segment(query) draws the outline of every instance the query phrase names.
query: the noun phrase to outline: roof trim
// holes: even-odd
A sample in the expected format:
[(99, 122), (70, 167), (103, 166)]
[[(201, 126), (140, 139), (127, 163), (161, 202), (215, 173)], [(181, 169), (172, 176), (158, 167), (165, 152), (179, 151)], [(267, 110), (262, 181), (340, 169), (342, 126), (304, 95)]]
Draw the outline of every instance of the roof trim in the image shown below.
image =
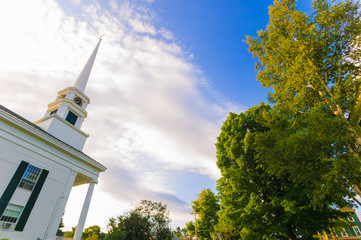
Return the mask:
[(95, 160), (81, 151), (73, 147), (52, 135), (33, 123), (24, 118), (0, 104), (0, 111), (17, 120), (39, 133), (43, 135), (46, 138), (48, 138), (53, 141), (53, 143), (58, 145), (62, 148), (75, 155), (77, 155), (84, 160), (94, 168), (98, 169), (100, 173), (101, 172), (105, 171), (106, 167)]

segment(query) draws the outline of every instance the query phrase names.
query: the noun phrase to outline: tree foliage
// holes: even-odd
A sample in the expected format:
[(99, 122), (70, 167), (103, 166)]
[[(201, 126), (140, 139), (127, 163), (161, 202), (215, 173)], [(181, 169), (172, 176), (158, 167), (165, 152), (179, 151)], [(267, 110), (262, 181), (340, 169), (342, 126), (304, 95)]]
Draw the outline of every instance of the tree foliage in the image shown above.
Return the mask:
[(72, 231), (68, 231), (63, 233), (63, 237), (73, 238), (75, 234), (76, 228), (77, 227), (72, 227)]
[(266, 29), (258, 32), (258, 38), (246, 37), (250, 52), (260, 60), (255, 67), (258, 71), (257, 78), (264, 87), (273, 87), (273, 92), (269, 94), (269, 98), (276, 108), (284, 113), (297, 115), (309, 111), (312, 107), (319, 106), (328, 109), (332, 113), (343, 116), (352, 112), (359, 94), (360, 50), (360, 41), (361, 27), (358, 2), (346, 0), (337, 3), (324, 0), (314, 0), (313, 5), (313, 13), (309, 16), (305, 13), (296, 9), (295, 0), (276, 0), (269, 10), (270, 18), (269, 23)]
[(188, 234), (189, 237), (193, 237), (195, 234), (195, 223), (193, 222), (187, 222), (186, 225), (186, 227)]
[(313, 13), (309, 16), (305, 13), (297, 10), (295, 0), (275, 1), (270, 8), (270, 19), (266, 30), (259, 31), (258, 38), (246, 37), (250, 52), (260, 61), (255, 65), (258, 72), (257, 79), (266, 87), (271, 87), (273, 91), (269, 93), (269, 99), (274, 105), (274, 113), (293, 122), (304, 124), (303, 131), (308, 131), (307, 123), (313, 118), (319, 119), (319, 124), (314, 124), (314, 129), (329, 124), (335, 132), (331, 140), (326, 142), (325, 146), (333, 148), (334, 152), (325, 156), (333, 167), (327, 168), (332, 171), (339, 184), (343, 185), (345, 189), (354, 200), (358, 201), (354, 196), (358, 190), (357, 186), (360, 182), (360, 174), (356, 169), (360, 169), (359, 150), (361, 129), (359, 125), (361, 114), (361, 103), (357, 103), (360, 93), (361, 29), (361, 21), (358, 2), (349, 0), (329, 3), (325, 0), (314, 0), (313, 5)]
[[(220, 222), (216, 228), (222, 232), (223, 228), (227, 226), (226, 233), (233, 239), (239, 237), (243, 239), (312, 239), (317, 232), (327, 231), (336, 226), (344, 223), (339, 219), (346, 216), (334, 206), (344, 207), (352, 205), (346, 198), (348, 194), (329, 168), (332, 162), (327, 158), (327, 154), (333, 154), (333, 143), (329, 144), (333, 129), (325, 125), (322, 130), (318, 124), (320, 119), (312, 118), (292, 124), (286, 119), (275, 118), (269, 105), (262, 104), (238, 115), (232, 112), (223, 125), (221, 133), (216, 144), (217, 150), (217, 163), (223, 176), (218, 182), (218, 190), (221, 197), (221, 205)], [(306, 124), (308, 131), (303, 131)]]
[(62, 217), (57, 230), (56, 236), (63, 236), (64, 232), (63, 234), (62, 228), (64, 227), (63, 221), (63, 217)]
[(187, 237), (188, 235), (187, 228), (182, 228), (182, 229), (178, 226), (174, 232), (173, 233), (174, 236), (179, 239), (188, 239)]
[(197, 220), (198, 236), (200, 240), (205, 239), (211, 238), (214, 232), (214, 227), (218, 222), (218, 218), (217, 214), (219, 210), (219, 205), (218, 200), (214, 193), (209, 189), (204, 189), (198, 196), (198, 198), (194, 201), (192, 201), (192, 207), (194, 212), (196, 212), (199, 218)]
[[(99, 226), (98, 225), (94, 225), (86, 228), (84, 230), (81, 237), (81, 240), (101, 240), (105, 239), (106, 234), (101, 232), (101, 230)], [(63, 236), (65, 237), (72, 238), (74, 237), (76, 229), (76, 227), (72, 227), (72, 231), (66, 232), (65, 232)]]
[(1, 237), (0, 235), (0, 240), (10, 240), (7, 238), (1, 238)]
[(269, 11), (270, 19), (266, 29), (258, 32), (258, 37), (246, 37), (250, 52), (258, 59), (256, 66), (257, 78), (264, 87), (270, 88), (269, 97), (270, 105), (261, 104), (241, 114), (230, 113), (222, 128), (221, 133), (217, 140), (217, 164), (221, 171), (222, 176), (217, 185), (221, 202), (221, 208), (216, 229), (227, 239), (313, 239), (318, 232), (329, 232), (331, 228), (345, 225), (339, 219), (346, 216), (338, 208), (354, 206), (354, 201), (360, 203), (356, 198), (356, 193), (361, 193), (358, 188), (361, 181), (359, 147), (361, 143), (361, 96), (360, 91), (361, 23), (359, 2), (350, 0), (338, 1), (314, 0), (312, 14), (297, 10), (296, 0), (275, 0)]
[(105, 239), (105, 233), (102, 233), (100, 227), (98, 225), (94, 225), (84, 229), (81, 239), (84, 240), (100, 240)]
[(148, 200), (142, 200), (139, 205), (134, 208), (123, 215), (121, 215), (116, 218), (110, 218), (108, 224), (108, 232), (107, 239), (112, 240), (133, 240), (140, 239), (149, 240), (153, 239), (162, 240), (167, 240), (171, 239), (171, 235), (169, 212), (166, 208), (162, 203), (152, 202)]

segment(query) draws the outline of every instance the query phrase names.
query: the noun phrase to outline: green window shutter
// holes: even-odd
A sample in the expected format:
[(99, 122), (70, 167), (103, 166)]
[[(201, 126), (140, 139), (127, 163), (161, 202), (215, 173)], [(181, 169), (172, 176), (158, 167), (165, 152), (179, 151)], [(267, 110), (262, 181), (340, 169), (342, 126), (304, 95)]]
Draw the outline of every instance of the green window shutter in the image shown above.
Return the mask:
[(21, 162), (13, 176), (4, 192), (3, 193), (0, 199), (0, 216), (2, 215), (6, 208), (19, 183), (23, 176), (29, 164), (30, 163), (24, 162), (26, 161), (21, 161)]
[(15, 228), (16, 231), (23, 231), (23, 230), (28, 219), (32, 210), (39, 195), (45, 181), (49, 172), (48, 170), (43, 169), (36, 184), (22, 213)]

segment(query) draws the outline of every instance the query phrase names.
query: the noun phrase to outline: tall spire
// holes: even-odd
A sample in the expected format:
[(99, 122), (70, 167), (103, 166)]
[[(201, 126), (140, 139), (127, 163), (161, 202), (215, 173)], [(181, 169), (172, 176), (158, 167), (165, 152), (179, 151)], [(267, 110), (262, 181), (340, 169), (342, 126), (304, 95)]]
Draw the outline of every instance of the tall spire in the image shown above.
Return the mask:
[(52, 103), (48, 104), (48, 108), (43, 118), (35, 122), (34, 123), (49, 133), (68, 144), (80, 150), (83, 149), (86, 139), (89, 135), (85, 133), (80, 129), (84, 120), (87, 116), (86, 108), (90, 102), (90, 98), (85, 95), (84, 91), (88, 81), (101, 40), (101, 36), (96, 46), (84, 67), (80, 73), (73, 86), (64, 89), (58, 92), (57, 97)]
[(73, 86), (76, 88), (78, 88), (83, 94), (88, 81), (92, 68), (93, 64), (95, 60), (100, 43), (102, 39), (100, 36), (99, 41), (96, 46), (92, 53), (87, 62), (78, 76)]

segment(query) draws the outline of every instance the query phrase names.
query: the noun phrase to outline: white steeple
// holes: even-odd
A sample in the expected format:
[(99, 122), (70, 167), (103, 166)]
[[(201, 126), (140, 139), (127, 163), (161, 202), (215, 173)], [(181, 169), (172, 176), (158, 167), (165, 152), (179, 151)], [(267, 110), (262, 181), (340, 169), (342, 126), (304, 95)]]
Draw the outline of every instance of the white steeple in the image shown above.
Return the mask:
[(101, 40), (100, 36), (99, 41), (85, 65), (76, 80), (73, 86), (64, 89), (58, 92), (56, 100), (48, 105), (48, 108), (43, 118), (35, 122), (34, 123), (59, 139), (80, 150), (83, 149), (86, 139), (89, 135), (85, 133), (80, 129), (83, 122), (87, 115), (86, 107), (90, 102), (90, 100), (84, 93), (96, 56)]
[(73, 86), (76, 88), (77, 88), (82, 92), (84, 93), (85, 88), (89, 78), (96, 55), (102, 38), (99, 38), (99, 41), (91, 55), (76, 80)]

